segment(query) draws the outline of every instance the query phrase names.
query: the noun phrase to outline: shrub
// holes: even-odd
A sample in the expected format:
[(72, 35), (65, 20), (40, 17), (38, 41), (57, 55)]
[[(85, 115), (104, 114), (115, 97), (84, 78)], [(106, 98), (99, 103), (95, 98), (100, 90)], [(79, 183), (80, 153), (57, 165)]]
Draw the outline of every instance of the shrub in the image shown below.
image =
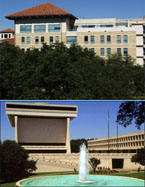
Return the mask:
[(10, 181), (16, 180), (26, 176), (33, 171), (34, 171), (37, 169), (36, 166), (36, 161), (30, 160), (28, 160), (28, 154), (24, 148), (19, 145), (14, 141), (6, 140), (6, 142), (5, 140), (1, 146), (1, 177), (3, 180)]

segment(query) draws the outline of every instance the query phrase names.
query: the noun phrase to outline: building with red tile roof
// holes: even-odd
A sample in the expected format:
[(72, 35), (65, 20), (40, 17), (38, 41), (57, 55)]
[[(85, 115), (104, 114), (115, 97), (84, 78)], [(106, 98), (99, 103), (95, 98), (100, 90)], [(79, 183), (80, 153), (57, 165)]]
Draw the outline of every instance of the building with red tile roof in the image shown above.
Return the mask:
[(0, 42), (4, 42), (5, 41), (13, 45), (15, 45), (15, 41), (14, 36), (15, 31), (12, 29), (8, 28), (8, 29), (1, 30), (0, 33)]
[(0, 40), (0, 43), (5, 42), (7, 42), (12, 45), (15, 45), (15, 39), (13, 38), (10, 38), (6, 39)]
[(70, 13), (50, 3), (45, 3), (40, 5), (17, 12), (6, 16), (6, 18), (15, 21), (15, 45), (19, 46), (23, 50), (30, 50), (31, 48), (35, 48), (40, 49), (44, 43), (50, 45), (54, 43), (64, 42), (68, 48), (72, 43), (78, 43), (81, 47), (86, 48), (94, 52), (103, 58), (107, 58), (111, 56), (111, 54), (116, 54), (121, 55), (125, 57), (129, 55), (136, 59), (135, 64), (142, 65), (145, 63), (145, 47), (144, 43), (145, 39), (145, 19), (117, 19), (113, 18), (99, 19), (78, 19)]
[(14, 33), (14, 30), (9, 28), (8, 29), (2, 30), (1, 29), (0, 33)]

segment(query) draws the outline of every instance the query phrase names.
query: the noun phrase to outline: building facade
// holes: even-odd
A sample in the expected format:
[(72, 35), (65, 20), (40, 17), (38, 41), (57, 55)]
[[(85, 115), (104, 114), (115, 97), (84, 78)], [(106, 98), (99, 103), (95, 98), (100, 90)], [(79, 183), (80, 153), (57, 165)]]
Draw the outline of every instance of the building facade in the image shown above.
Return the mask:
[(64, 42), (68, 47), (73, 43), (77, 43), (84, 48), (87, 48), (93, 51), (98, 55), (105, 58), (109, 57), (112, 54), (116, 54), (124, 56), (131, 55), (135, 60), (135, 64), (142, 65), (144, 64), (145, 56), (145, 48), (144, 44), (145, 40), (144, 36), (145, 32), (145, 19), (123, 19), (119, 20), (114, 18), (115, 19), (78, 19), (73, 15), (49, 3), (46, 3), (41, 5), (28, 9), (6, 16), (6, 18), (10, 19), (15, 21), (15, 44), (24, 50), (29, 50), (32, 48), (36, 48), (40, 49), (44, 43), (51, 44), (60, 42)]
[(71, 153), (70, 142), (69, 127), (70, 129), (70, 122), (73, 118), (77, 117), (77, 106), (63, 105), (53, 105), (42, 103), (29, 104), (27, 103), (11, 103), (7, 102), (6, 105), (6, 113), (8, 117), (10, 123), (12, 127), (15, 127), (15, 141), (23, 147), (31, 154), (42, 154), (40, 155), (47, 153), (47, 154), (54, 153), (65, 153), (69, 154)]
[(0, 31), (0, 43), (5, 42), (7, 42), (13, 45), (14, 45), (14, 33), (15, 31), (11, 29), (7, 29)]
[(137, 149), (143, 148), (145, 144), (145, 136), (143, 131), (141, 132), (131, 133), (117, 136), (113, 136), (108, 138), (104, 138), (92, 140), (88, 141), (88, 150), (91, 151), (96, 151), (101, 153), (102, 152), (123, 152), (125, 153), (130, 152), (135, 153)]

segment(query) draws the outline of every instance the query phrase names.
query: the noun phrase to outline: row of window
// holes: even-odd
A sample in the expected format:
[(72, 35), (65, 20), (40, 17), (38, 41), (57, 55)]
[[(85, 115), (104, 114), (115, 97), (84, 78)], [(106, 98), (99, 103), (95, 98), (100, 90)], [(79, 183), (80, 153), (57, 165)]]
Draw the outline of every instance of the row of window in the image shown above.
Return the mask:
[[(45, 37), (43, 36), (40, 37), (36, 36), (35, 39), (35, 44), (41, 44), (45, 43)], [(59, 36), (54, 36), (56, 37), (50, 36), (49, 39), (49, 44), (58, 43), (59, 43)], [(24, 44), (30, 44), (31, 42), (31, 38), (29, 37), (21, 37), (21, 42), (22, 46)], [(54, 40), (55, 37), (55, 42)]]
[[(61, 27), (60, 24), (49, 24), (47, 30), (48, 28), (48, 32), (60, 32), (61, 31)], [(34, 28), (34, 33), (43, 33), (44, 32), (45, 34), (46, 30), (46, 25), (34, 25), (34, 26), (33, 30)], [(20, 28), (20, 33), (32, 33), (32, 25), (21, 25)]]
[(6, 38), (11, 38), (11, 34), (1, 34), (1, 38), (5, 39)]
[[(112, 43), (111, 42), (111, 35), (107, 35), (106, 38), (105, 40), (105, 35), (104, 37), (104, 35), (101, 35), (100, 38), (100, 43), (103, 44), (106, 42), (104, 41), (106, 40), (108, 44)], [(128, 43), (128, 35), (124, 35), (123, 37), (123, 41), (125, 44)], [(95, 43), (95, 36), (93, 35), (91, 36), (90, 37), (90, 43), (93, 44)], [(121, 39), (121, 35), (117, 35), (117, 39), (116, 37), (117, 41), (117, 43), (120, 44), (122, 43)], [(89, 38), (89, 36), (84, 36), (84, 43), (87, 44), (88, 44)]]

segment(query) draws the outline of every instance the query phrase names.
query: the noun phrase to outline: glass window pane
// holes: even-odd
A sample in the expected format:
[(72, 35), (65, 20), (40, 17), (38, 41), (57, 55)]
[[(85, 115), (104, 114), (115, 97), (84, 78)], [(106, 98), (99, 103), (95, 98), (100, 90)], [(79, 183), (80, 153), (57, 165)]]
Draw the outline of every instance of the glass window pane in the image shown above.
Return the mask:
[(117, 35), (117, 43), (121, 43), (121, 35)]
[(128, 54), (128, 48), (124, 48), (124, 56), (127, 56)]
[(49, 25), (48, 26), (48, 32), (60, 32), (61, 31), (61, 27), (60, 24), (51, 24)]
[(27, 44), (30, 44), (30, 37), (27, 37)]
[(52, 44), (53, 44), (53, 36), (50, 36), (50, 40), (49, 43)]
[(101, 48), (101, 54), (99, 55), (104, 56), (104, 48)]
[(41, 39), (41, 43), (42, 45), (45, 41), (44, 36), (42, 36)]
[(91, 44), (94, 44), (95, 42), (95, 37), (93, 36), (91, 36)]
[(37, 33), (42, 32), (46, 32), (46, 25), (34, 25), (34, 32)]
[(37, 35), (35, 38), (35, 44), (39, 44), (39, 37)]
[(121, 56), (121, 48), (117, 48), (117, 55)]
[(124, 43), (128, 43), (128, 35), (124, 35)]
[(67, 36), (67, 44), (70, 44), (77, 43), (77, 36)]
[(55, 38), (55, 42), (58, 43), (59, 43), (59, 36), (56, 36)]
[(21, 37), (21, 44), (24, 44), (25, 42), (25, 37)]
[(108, 57), (111, 56), (111, 48), (107, 48), (107, 55)]
[(104, 44), (104, 35), (101, 35), (100, 38), (100, 43), (103, 44)]
[(20, 28), (20, 33), (31, 33), (32, 31), (32, 26), (30, 25), (21, 25)]
[(107, 43), (111, 43), (111, 36), (109, 35), (107, 35)]

